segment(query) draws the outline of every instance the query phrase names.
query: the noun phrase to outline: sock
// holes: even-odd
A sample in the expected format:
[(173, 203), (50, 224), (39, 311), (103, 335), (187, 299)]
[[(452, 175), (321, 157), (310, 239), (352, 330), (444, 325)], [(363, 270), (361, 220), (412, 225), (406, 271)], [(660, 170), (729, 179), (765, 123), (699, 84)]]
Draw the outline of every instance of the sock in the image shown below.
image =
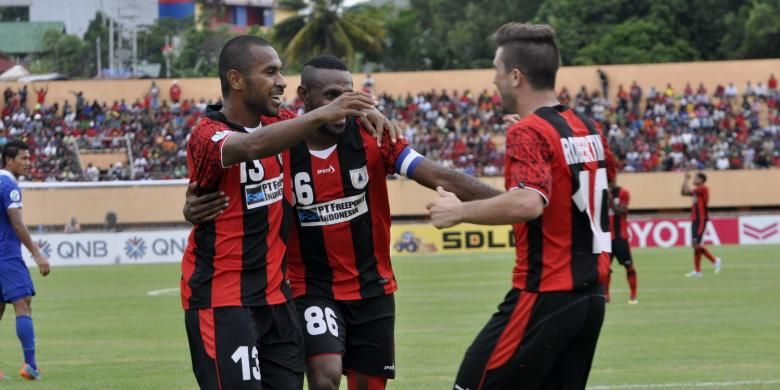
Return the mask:
[(32, 368), (37, 370), (37, 365), (35, 359), (35, 340), (33, 322), (32, 318), (29, 316), (16, 316), (16, 331), (23, 350), (25, 363), (31, 366)]
[(631, 267), (627, 268), (627, 278), (630, 289), (630, 299), (636, 299), (637, 295), (637, 277), (635, 269), (632, 265)]
[(715, 257), (711, 254), (707, 248), (702, 246), (701, 249), (701, 253), (711, 261), (709, 262), (715, 263), (716, 261)]
[[(370, 376), (359, 374), (348, 370), (347, 374), (348, 390), (384, 390), (386, 385), (387, 378), (372, 376)], [(361, 385), (366, 386), (361, 388)]]
[(695, 249), (694, 257), (694, 261), (695, 271), (697, 272), (701, 272), (701, 252), (699, 249)]

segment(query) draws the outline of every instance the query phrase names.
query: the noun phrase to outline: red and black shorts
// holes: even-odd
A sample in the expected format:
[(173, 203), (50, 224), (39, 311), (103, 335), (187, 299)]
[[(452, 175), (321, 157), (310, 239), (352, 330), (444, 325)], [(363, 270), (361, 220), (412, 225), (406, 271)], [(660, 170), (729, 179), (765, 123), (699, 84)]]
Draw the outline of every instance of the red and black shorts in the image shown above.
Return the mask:
[(302, 336), (293, 302), (288, 302), (283, 304), (253, 307), (222, 307), (210, 309), (193, 309), (185, 311), (185, 322), (191, 354), (193, 370), (200, 388), (209, 390), (242, 389), (252, 390), (267, 389), (281, 389), (300, 390), (303, 385), (304, 361), (303, 353), (304, 349)]
[(508, 293), (496, 312), (479, 334), (467, 351), (458, 373), (454, 389), (458, 390), (501, 389), (585, 389), (605, 311), (605, 298), (599, 286), (586, 291), (536, 293), (513, 289)]
[(701, 244), (705, 229), (706, 228), (707, 220), (703, 221), (699, 219), (695, 219), (692, 221), (691, 232), (692, 244)]
[(631, 254), (629, 240), (617, 238), (612, 240), (612, 251), (610, 255), (610, 263), (615, 258), (617, 258), (618, 262), (622, 265), (627, 268), (631, 267), (633, 263)]
[(393, 379), (395, 375), (394, 354), (395, 350), (394, 337), (395, 306), (393, 294), (351, 301), (341, 301), (323, 297), (306, 295), (295, 299), (304, 338), (306, 361), (319, 355), (336, 354), (342, 355), (342, 366), (344, 373), (351, 371), (366, 375)]

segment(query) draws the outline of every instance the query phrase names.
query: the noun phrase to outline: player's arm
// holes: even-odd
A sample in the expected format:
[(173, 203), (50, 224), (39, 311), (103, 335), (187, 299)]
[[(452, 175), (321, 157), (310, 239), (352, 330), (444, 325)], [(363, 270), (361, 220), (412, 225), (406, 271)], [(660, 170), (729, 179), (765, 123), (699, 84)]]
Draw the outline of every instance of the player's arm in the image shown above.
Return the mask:
[(451, 169), (446, 168), (438, 164), (423, 158), (409, 177), (418, 183), (424, 186), (434, 190), (439, 186), (453, 193), (460, 199), (467, 201), (490, 198), (502, 194), (503, 192), (493, 187), (470, 175)]
[(510, 160), (506, 174), (508, 183), (514, 183), (508, 192), (488, 199), (462, 202), (452, 193), (437, 188), (440, 197), (426, 205), (433, 223), (438, 228), (444, 228), (463, 222), (491, 225), (513, 224), (535, 219), (541, 216), (551, 194), (552, 173), (551, 168), (552, 154), (550, 145), (543, 135), (531, 128), (515, 130), (508, 138), (506, 155)]
[(198, 182), (189, 183), (185, 196), (185, 204), (182, 211), (185, 220), (193, 224), (201, 224), (213, 220), (223, 212), (228, 205), (229, 199), (223, 192), (212, 192), (198, 197)]
[(48, 260), (45, 256), (34, 243), (23, 221), (21, 208), (10, 208), (6, 210), (13, 229), (17, 236), (23, 244), (31, 253), (40, 271), (41, 275), (45, 276), (49, 274), (50, 268)]
[(455, 194), (446, 191), (439, 187), (437, 191), (441, 197), (426, 205), (433, 223), (437, 228), (446, 228), (461, 223), (471, 223), (485, 225), (502, 225), (513, 224), (535, 219), (542, 215), (545, 203), (544, 199), (537, 191), (525, 189), (518, 189), (506, 192), (492, 198), (467, 202), (461, 202)]
[(694, 194), (690, 187), (689, 182), (691, 176), (690, 172), (686, 172), (684, 178), (683, 185), (682, 183), (681, 195), (686, 196), (693, 196)]
[(629, 198), (629, 194), (626, 190), (622, 190), (614, 201), (613, 210), (615, 214), (622, 217), (626, 216), (628, 211)]
[(222, 146), (222, 166), (227, 167), (237, 163), (259, 159), (275, 155), (289, 148), (301, 140), (310, 132), (327, 123), (336, 122), (350, 115), (359, 117), (366, 116), (364, 112), (374, 108), (375, 101), (372, 96), (360, 91), (344, 93), (329, 104), (311, 111), (299, 117), (271, 124), (251, 133), (231, 133)]

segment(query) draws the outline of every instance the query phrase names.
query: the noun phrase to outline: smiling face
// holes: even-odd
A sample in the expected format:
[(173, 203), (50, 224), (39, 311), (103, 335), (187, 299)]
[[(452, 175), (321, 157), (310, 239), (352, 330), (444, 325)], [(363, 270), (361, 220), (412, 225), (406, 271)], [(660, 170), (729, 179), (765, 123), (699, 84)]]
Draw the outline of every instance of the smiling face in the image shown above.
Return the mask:
[(252, 64), (246, 72), (240, 76), (243, 78), (243, 87), (241, 91), (242, 98), (247, 106), (259, 115), (276, 116), (282, 103), (286, 83), (281, 73), (282, 64), (276, 51), (270, 46), (252, 45), (247, 53), (252, 59)]
[[(307, 112), (329, 104), (334, 100), (344, 93), (353, 91), (353, 83), (351, 75), (348, 71), (333, 69), (315, 69), (313, 80), (308, 83), (308, 85), (299, 87), (299, 96), (304, 103), (304, 107)], [(338, 134), (343, 133), (346, 120), (342, 119), (341, 121), (329, 124), (321, 128), (332, 134)]]

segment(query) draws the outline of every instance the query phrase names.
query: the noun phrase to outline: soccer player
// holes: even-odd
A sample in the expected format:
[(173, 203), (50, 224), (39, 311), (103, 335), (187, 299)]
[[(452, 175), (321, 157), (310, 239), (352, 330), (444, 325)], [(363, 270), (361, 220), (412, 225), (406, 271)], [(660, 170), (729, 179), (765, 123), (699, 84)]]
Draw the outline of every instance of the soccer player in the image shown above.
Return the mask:
[[(610, 255), (610, 266), (615, 257), (617, 257), (619, 264), (625, 267), (627, 280), (630, 288), (630, 293), (629, 304), (638, 304), (637, 291), (637, 276), (630, 250), (627, 221), (628, 208), (630, 197), (628, 190), (623, 187), (615, 185), (614, 181), (609, 181), (610, 195), (609, 213), (610, 217), (610, 229), (612, 241), (612, 251)], [(609, 289), (611, 281), (611, 267), (605, 286), (605, 293), (608, 303), (610, 300), (610, 296)]]
[(701, 269), (701, 256), (704, 255), (714, 266), (714, 272), (719, 274), (721, 267), (721, 259), (713, 256), (707, 248), (703, 245), (702, 241), (706, 225), (709, 219), (708, 211), (709, 195), (709, 188), (705, 185), (707, 178), (705, 174), (701, 172), (696, 173), (693, 182), (694, 187), (692, 191), (689, 184), (691, 176), (690, 172), (686, 171), (680, 195), (693, 197), (691, 236), (694, 250), (694, 270), (684, 276), (691, 278), (699, 278), (702, 276)]
[(287, 149), (322, 124), (337, 121), (348, 115), (364, 116), (363, 110), (373, 110), (374, 98), (362, 92), (344, 94), (327, 106), (297, 118), (291, 118), (291, 113), (278, 111), (286, 84), (281, 74), (282, 64), (275, 50), (263, 39), (252, 36), (241, 36), (230, 40), (223, 46), (219, 59), (219, 72), (224, 106), (210, 106), (203, 120), (192, 130), (187, 152), (191, 182), (198, 183), (200, 193), (224, 192), (229, 198), (226, 207), (214, 221), (195, 225), (190, 235), (182, 262), (181, 294), (194, 372), (201, 389), (301, 389), (303, 384), (303, 339), (284, 272), (291, 197), (290, 167)]
[(523, 118), (506, 130), (505, 193), (489, 199), (463, 202), (452, 193), (439, 189), (439, 197), (427, 205), (433, 224), (440, 229), (464, 222), (488, 225), (512, 224), (516, 245), (516, 263), (513, 273), (513, 287), (467, 351), (456, 378), (454, 389), (585, 389), (604, 315), (605, 301), (602, 285), (608, 272), (611, 241), (608, 228), (608, 178), (614, 176), (614, 163), (605, 138), (592, 121), (558, 102), (554, 90), (559, 61), (559, 53), (551, 26), (508, 23), (499, 28), (496, 34), (495, 75), (494, 82), (502, 97), (505, 111), (518, 114)]
[[(18, 177), (29, 172), (31, 164), (29, 146), (20, 140), (13, 140), (5, 144), (2, 153), (2, 169), (0, 169), (0, 192), (4, 212), (0, 214), (0, 289), (4, 301), (0, 306), (0, 320), (3, 315), (6, 303), (12, 303), (16, 316), (16, 331), (23, 350), (24, 362), (20, 370), (20, 375), (27, 380), (40, 380), (42, 377), (35, 358), (35, 337), (31, 309), (32, 296), (36, 295), (29, 271), (22, 258), (21, 249), (22, 243), (30, 251), (41, 275), (46, 276), (50, 271), (48, 259), (33, 242), (22, 218), (22, 197), (17, 181)], [(0, 372), (0, 378), (4, 377)]]
[[(307, 364), (307, 381), (311, 390), (338, 389), (344, 372), (350, 390), (384, 390), (387, 380), (395, 377), (394, 348), (395, 293), (397, 286), (390, 261), (390, 212), (385, 176), (397, 173), (408, 177), (427, 187), (446, 186), (467, 199), (495, 196), (499, 191), (470, 176), (447, 169), (426, 160), (401, 139), (394, 143), (384, 142), (380, 148), (368, 132), (354, 118), (323, 125), (291, 150), (296, 227), (289, 244), (289, 277), (304, 330)], [(335, 56), (319, 56), (304, 64), (298, 94), (308, 113), (353, 90), (353, 81), (346, 65)], [(187, 200), (191, 207), (198, 202)]]

